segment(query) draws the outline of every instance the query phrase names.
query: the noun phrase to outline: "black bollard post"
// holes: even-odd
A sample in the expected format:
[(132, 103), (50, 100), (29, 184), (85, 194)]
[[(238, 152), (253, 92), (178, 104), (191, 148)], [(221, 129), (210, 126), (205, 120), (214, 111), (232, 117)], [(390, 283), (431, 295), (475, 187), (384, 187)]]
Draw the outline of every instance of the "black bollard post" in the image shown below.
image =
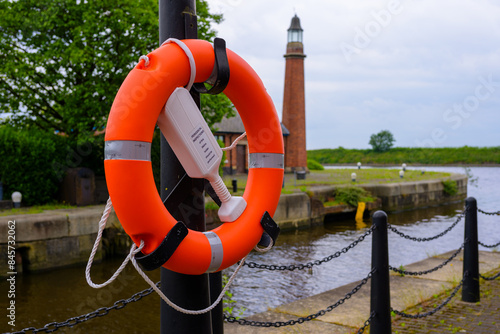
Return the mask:
[(384, 334), (391, 333), (391, 318), (390, 295), (390, 290), (388, 254), (387, 215), (384, 211), (378, 211), (373, 214), (372, 221), (375, 228), (372, 234), (372, 267), (376, 271), (372, 274), (371, 283), (371, 296), (370, 303), (371, 313), (375, 313), (370, 325), (370, 334)]
[(463, 262), (463, 276), (462, 301), (475, 303), (480, 301), (479, 276), (478, 241), (477, 218), (477, 203), (476, 199), (472, 197), (468, 197), (465, 201), (466, 212), (465, 213), (464, 253)]
[[(186, 195), (176, 210), (170, 211), (173, 217), (185, 223), (188, 228), (198, 231), (205, 231), (204, 191), (204, 180), (189, 178), (168, 143), (162, 134), (161, 139), (161, 197), (164, 201), (174, 189), (180, 180), (187, 180), (178, 186), (182, 188), (180, 192)], [(208, 274), (196, 275), (186, 275), (173, 272), (161, 267), (161, 289), (171, 301), (184, 308), (194, 310), (204, 309), (210, 305), (210, 291)], [(195, 0), (159, 0), (159, 27), (160, 45), (169, 38), (183, 39), (188, 38), (197, 38), (197, 21)], [(172, 308), (162, 301), (161, 306), (161, 320), (160, 332), (163, 334), (167, 333), (186, 334), (198, 333), (203, 334), (212, 334), (212, 320), (210, 312), (199, 315), (190, 315), (179, 312)], [(200, 106), (199, 95), (192, 93), (194, 101)]]
[[(211, 311), (212, 325), (212, 334), (223, 334), (224, 330), (223, 326), (224, 324), (223, 303), (222, 301)], [(209, 274), (210, 288), (210, 293), (211, 303), (215, 302), (219, 296), (223, 288), (222, 279), (222, 271), (217, 272)]]
[(236, 193), (237, 191), (237, 179), (233, 179), (232, 182), (233, 193)]

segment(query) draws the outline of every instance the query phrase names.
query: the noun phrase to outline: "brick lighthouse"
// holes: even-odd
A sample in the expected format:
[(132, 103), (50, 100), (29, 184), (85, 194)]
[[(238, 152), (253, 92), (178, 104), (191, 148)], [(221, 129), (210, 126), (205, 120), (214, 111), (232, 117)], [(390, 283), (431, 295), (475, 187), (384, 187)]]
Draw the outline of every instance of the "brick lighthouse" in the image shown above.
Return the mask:
[(300, 20), (296, 15), (291, 19), (291, 24), (288, 30), (288, 40), (286, 52), (284, 56), (286, 60), (282, 122), (284, 126), (288, 129), (290, 134), (285, 138), (285, 171), (288, 172), (307, 170), (306, 136), (305, 117), (305, 100), (304, 77), (304, 59), (306, 56), (303, 52), (303, 30), (300, 24)]

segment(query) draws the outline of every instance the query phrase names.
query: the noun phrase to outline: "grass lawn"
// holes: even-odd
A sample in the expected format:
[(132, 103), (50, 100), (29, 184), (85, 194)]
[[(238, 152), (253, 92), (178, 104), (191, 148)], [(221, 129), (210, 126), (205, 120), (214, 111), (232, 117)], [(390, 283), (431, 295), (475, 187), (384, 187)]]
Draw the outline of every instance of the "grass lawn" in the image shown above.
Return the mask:
[[(287, 194), (299, 192), (307, 192), (310, 187), (325, 185), (352, 186), (362, 184), (377, 184), (438, 179), (445, 179), (449, 177), (450, 173), (426, 171), (423, 175), (421, 171), (413, 170), (407, 170), (402, 178), (399, 177), (399, 169), (393, 169), (371, 168), (369, 169), (328, 169), (321, 171), (312, 171), (306, 175), (306, 180), (296, 180), (294, 174), (285, 174), (285, 183), (282, 189), (282, 194)], [(4, 210), (0, 210), (0, 216), (41, 213), (48, 210), (76, 208), (70, 205), (54, 203), (50, 204)], [(237, 175), (228, 175), (223, 177), (225, 184), (233, 195), (242, 195), (246, 186), (247, 178), (247, 174), (239, 174)], [(238, 191), (233, 194), (232, 182), (233, 178), (237, 180)], [(352, 182), (351, 175), (354, 171), (357, 175), (356, 182)]]
[[(399, 169), (393, 169), (371, 168), (369, 169), (326, 169), (322, 171), (312, 171), (306, 175), (306, 180), (295, 180), (295, 174), (285, 174), (285, 185), (282, 191), (283, 195), (295, 192), (303, 192), (307, 191), (309, 187), (324, 185), (334, 185), (343, 186), (365, 184), (379, 184), (401, 182), (409, 182), (425, 180), (441, 179), (445, 179), (451, 175), (450, 173), (426, 171), (423, 175), (421, 171), (415, 170), (407, 170), (401, 179), (399, 175)], [(222, 178), (232, 193), (232, 180), (237, 179), (238, 190), (237, 194), (241, 195), (246, 185), (247, 175), (242, 175), (227, 175)], [(356, 182), (352, 182), (351, 175), (352, 172), (357, 173)]]
[(0, 216), (16, 215), (23, 214), (32, 214), (41, 213), (47, 210), (64, 209), (76, 208), (76, 206), (72, 206), (67, 204), (60, 204), (56, 203), (54, 204), (36, 205), (36, 206), (16, 208), (3, 210), (0, 210)]

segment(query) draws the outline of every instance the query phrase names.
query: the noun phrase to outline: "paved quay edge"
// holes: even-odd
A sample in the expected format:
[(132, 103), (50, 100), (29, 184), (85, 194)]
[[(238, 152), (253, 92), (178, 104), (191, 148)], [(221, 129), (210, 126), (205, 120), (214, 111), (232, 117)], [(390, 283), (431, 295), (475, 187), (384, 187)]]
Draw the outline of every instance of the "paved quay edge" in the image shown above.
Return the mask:
[[(225, 323), (224, 330), (226, 334), (235, 334), (268, 333), (272, 334), (285, 333), (355, 333), (369, 317), (370, 309), (370, 286), (369, 281), (353, 296), (337, 308), (314, 320), (291, 326), (266, 328), (246, 326), (230, 323)], [(398, 274), (391, 274), (390, 278), (391, 294), (391, 305), (394, 309), (402, 311), (420, 304), (442, 294), (446, 291), (452, 289), (460, 282), (463, 268), (463, 253), (461, 252), (448, 265), (437, 271), (425, 276), (402, 276)], [(255, 314), (245, 319), (249, 320), (268, 322), (295, 320), (317, 312), (335, 303), (361, 281), (357, 281), (316, 295), (279, 306), (262, 313)], [(498, 272), (500, 268), (500, 252), (479, 251), (479, 262), (480, 273), (491, 272)], [(454, 252), (450, 251), (407, 265), (404, 269), (408, 271), (418, 271), (433, 268), (451, 256)], [(460, 293), (454, 299), (460, 299)], [(439, 317), (439, 312), (432, 316)], [(500, 296), (500, 290), (495, 295)]]

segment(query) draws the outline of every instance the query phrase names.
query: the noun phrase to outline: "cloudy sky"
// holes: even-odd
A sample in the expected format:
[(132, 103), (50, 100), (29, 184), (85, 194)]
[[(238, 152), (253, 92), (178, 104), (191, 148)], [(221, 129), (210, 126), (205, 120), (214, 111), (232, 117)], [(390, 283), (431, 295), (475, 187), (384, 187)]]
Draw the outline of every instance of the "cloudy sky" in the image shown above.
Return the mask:
[(245, 59), (260, 75), (270, 94), (281, 118), (287, 30), (294, 13), (299, 16), (304, 33), (306, 109), (307, 149), (344, 147), (349, 148), (367, 148), (370, 135), (386, 129), (395, 134), (396, 146), (413, 147), (500, 146), (500, 2), (493, 0), (306, 0), (208, 0), (212, 12), (224, 13), (225, 21), (217, 26), (218, 35), (226, 40), (227, 46)]

